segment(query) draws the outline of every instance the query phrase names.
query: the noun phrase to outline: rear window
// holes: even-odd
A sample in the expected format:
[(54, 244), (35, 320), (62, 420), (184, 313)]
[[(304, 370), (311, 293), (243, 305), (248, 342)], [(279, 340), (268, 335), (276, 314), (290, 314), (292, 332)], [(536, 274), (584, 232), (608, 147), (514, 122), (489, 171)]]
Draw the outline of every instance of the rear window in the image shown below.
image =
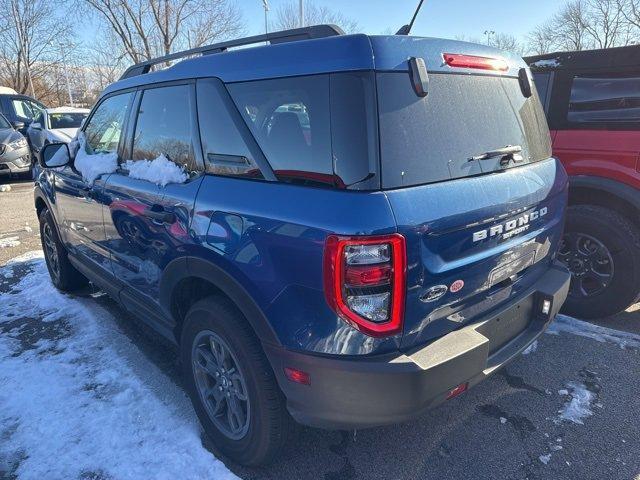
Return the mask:
[(228, 85), (228, 89), (236, 105), (279, 180), (292, 183), (317, 186), (364, 189), (380, 187), (377, 174), (377, 128), (375, 106), (375, 95), (372, 73), (341, 73), (245, 82)]
[(630, 123), (636, 124), (640, 123), (640, 73), (629, 75), (611, 75), (601, 74), (576, 76), (573, 80), (571, 90), (569, 108), (567, 116), (568, 122), (574, 124), (599, 125)]
[(447, 74), (430, 74), (429, 94), (422, 98), (417, 96), (411, 86), (409, 75), (404, 72), (378, 73), (381, 160), (383, 188), (394, 188), (429, 183), (491, 172), (500, 168), (498, 160), (468, 160), (486, 152), (509, 146), (522, 146), (522, 159), (517, 165), (549, 158), (551, 154), (549, 131), (537, 92), (528, 99), (523, 96), (518, 80), (514, 78)]

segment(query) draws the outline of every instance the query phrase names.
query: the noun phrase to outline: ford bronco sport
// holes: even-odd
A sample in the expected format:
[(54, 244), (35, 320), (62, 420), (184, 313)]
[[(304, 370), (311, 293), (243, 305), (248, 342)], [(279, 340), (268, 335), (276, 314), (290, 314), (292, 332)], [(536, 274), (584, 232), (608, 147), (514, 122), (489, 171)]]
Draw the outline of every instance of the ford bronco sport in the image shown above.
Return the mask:
[[(551, 154), (550, 138), (542, 107), (525, 63), (519, 57), (470, 43), (401, 36), (343, 35), (335, 26), (317, 26), (227, 42), (134, 65), (102, 94), (82, 128), (79, 150), (60, 143), (44, 147), (35, 196), (46, 260), (54, 285), (67, 292), (91, 281), (180, 347), (186, 387), (204, 428), (220, 452), (242, 463), (255, 465), (270, 460), (283, 448), (293, 419), (307, 425), (336, 429), (355, 429), (405, 421), (473, 386), (514, 358), (542, 333), (566, 299), (570, 275), (556, 260), (567, 200), (567, 175)], [(157, 158), (177, 164), (184, 175), (180, 181), (154, 183), (132, 174), (137, 162)], [(171, 67), (152, 72), (153, 66), (186, 57)], [(95, 170), (113, 160), (115, 167), (99, 176)], [(94, 158), (93, 175), (86, 174), (87, 158)], [(266, 41), (272, 44), (245, 48), (231, 48)]]
[(553, 139), (553, 153), (564, 165), (569, 175), (569, 206), (565, 233), (558, 257), (572, 272), (571, 288), (564, 308), (567, 313), (582, 318), (596, 318), (612, 315), (624, 310), (640, 298), (640, 46), (577, 52), (554, 53), (525, 59), (530, 63), (547, 115)]

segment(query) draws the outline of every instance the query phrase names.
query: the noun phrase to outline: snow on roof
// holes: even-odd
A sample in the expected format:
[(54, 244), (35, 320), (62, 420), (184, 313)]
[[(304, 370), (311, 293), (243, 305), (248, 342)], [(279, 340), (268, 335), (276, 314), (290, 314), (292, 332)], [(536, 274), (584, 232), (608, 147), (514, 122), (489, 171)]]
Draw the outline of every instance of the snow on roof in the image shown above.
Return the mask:
[(0, 94), (17, 94), (16, 90), (15, 90), (12, 88), (8, 87), (0, 86)]
[(67, 106), (61, 106), (63, 107), (48, 108), (44, 110), (49, 114), (54, 113), (89, 113), (91, 109), (73, 107)]

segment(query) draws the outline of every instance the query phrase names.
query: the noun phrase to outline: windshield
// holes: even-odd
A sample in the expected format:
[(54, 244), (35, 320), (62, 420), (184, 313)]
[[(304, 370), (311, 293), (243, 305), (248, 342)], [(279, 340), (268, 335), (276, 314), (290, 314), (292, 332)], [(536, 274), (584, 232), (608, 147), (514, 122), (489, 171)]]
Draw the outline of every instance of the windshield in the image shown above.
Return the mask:
[(53, 129), (78, 128), (81, 126), (82, 122), (88, 115), (87, 113), (50, 113), (49, 118), (50, 128)]
[(5, 129), (12, 128), (8, 121), (7, 120), (4, 116), (0, 114), (0, 129)]

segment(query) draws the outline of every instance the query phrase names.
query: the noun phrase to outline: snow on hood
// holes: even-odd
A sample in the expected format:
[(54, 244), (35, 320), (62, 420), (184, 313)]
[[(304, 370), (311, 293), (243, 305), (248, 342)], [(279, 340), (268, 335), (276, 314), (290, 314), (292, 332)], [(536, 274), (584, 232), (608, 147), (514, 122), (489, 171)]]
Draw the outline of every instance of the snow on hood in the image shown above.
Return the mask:
[(50, 133), (61, 141), (68, 143), (77, 135), (78, 128), (63, 128), (59, 129), (53, 129), (49, 130)]

